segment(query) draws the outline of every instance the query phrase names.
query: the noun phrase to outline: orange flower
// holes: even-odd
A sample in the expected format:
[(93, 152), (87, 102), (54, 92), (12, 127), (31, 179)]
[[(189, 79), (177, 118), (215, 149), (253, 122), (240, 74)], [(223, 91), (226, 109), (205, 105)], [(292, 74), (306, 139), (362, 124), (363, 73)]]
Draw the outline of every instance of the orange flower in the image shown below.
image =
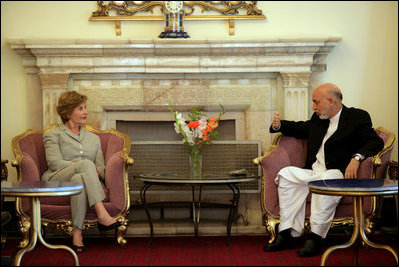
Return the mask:
[(208, 123), (208, 126), (212, 128), (213, 129), (217, 127), (218, 127), (218, 123), (215, 118), (216, 117), (211, 117)]
[(199, 127), (200, 123), (199, 121), (192, 121), (186, 125), (189, 126), (187, 127), (194, 128), (194, 129), (198, 127)]

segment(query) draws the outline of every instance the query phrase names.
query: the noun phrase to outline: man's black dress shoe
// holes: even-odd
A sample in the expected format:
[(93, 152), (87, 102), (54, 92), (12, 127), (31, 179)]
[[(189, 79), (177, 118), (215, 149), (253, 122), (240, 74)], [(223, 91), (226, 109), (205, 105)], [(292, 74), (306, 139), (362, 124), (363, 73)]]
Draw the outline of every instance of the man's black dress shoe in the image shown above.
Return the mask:
[(101, 231), (105, 231), (114, 229), (120, 226), (121, 224), (121, 222), (117, 221), (116, 222), (108, 226), (106, 226), (98, 222), (97, 225), (99, 230)]
[(306, 240), (304, 246), (297, 252), (299, 257), (310, 257), (318, 255), (322, 253), (322, 248), (321, 241), (310, 238)]
[(290, 249), (294, 247), (294, 238), (291, 236), (284, 236), (280, 234), (279, 234), (275, 240), (270, 244), (264, 246), (263, 249), (265, 251), (269, 252), (278, 251), (286, 249)]

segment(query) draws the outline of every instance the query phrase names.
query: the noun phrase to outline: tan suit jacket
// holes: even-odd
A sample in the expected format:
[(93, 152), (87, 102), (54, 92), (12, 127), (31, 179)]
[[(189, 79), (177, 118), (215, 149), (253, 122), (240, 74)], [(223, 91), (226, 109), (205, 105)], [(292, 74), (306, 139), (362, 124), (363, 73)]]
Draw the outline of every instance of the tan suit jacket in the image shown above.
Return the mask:
[(97, 135), (81, 128), (79, 139), (64, 124), (59, 127), (48, 131), (43, 134), (44, 143), (47, 162), (49, 168), (42, 176), (42, 180), (47, 181), (54, 175), (63, 169), (69, 166), (72, 162), (76, 162), (85, 159), (92, 160), (95, 164), (97, 169), (100, 173), (101, 177), (105, 177), (104, 172), (105, 168), (100, 139)]

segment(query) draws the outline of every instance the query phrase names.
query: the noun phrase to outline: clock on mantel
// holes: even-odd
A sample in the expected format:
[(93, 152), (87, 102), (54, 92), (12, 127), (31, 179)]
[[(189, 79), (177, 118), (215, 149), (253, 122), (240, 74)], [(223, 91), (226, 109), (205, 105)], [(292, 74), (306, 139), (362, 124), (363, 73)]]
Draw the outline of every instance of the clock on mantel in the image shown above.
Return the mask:
[(162, 38), (189, 38), (190, 36), (184, 31), (183, 22), (183, 18), (184, 14), (183, 9), (183, 1), (165, 1), (164, 7), (165, 19), (165, 26), (164, 31), (157, 37)]

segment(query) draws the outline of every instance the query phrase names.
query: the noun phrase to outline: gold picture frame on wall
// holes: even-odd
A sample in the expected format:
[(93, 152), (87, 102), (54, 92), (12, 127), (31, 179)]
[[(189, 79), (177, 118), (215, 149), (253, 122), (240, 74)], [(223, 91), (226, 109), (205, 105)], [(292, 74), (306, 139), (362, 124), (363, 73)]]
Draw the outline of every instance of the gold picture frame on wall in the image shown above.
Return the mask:
[[(229, 24), (229, 35), (234, 35), (235, 31), (235, 20), (262, 19), (267, 19), (261, 10), (257, 8), (257, 1), (182, 1), (183, 5), (182, 12), (183, 20), (226, 20)], [(121, 21), (165, 21), (165, 1), (97, 1), (97, 10), (93, 12), (89, 20), (92, 21), (115, 21), (116, 35), (120, 36), (122, 34), (121, 29)], [(154, 8), (160, 8), (161, 14), (154, 14)]]

